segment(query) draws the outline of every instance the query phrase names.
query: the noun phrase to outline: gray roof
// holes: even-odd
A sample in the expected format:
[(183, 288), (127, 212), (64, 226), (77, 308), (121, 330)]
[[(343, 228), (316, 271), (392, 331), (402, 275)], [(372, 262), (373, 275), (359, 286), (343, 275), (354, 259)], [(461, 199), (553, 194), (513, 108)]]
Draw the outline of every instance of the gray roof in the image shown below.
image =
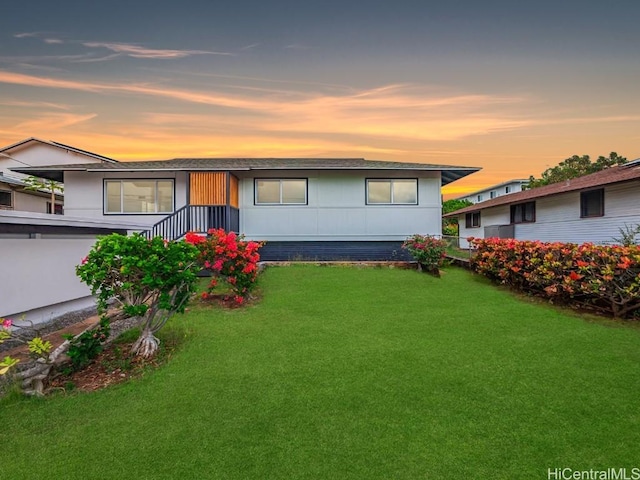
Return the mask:
[(10, 177), (7, 176), (2, 174), (2, 172), (0, 172), (0, 183), (4, 183), (14, 185), (21, 186), (25, 186), (24, 182), (16, 178)]
[(49, 145), (54, 147), (66, 150), (71, 151), (95, 158), (102, 161), (111, 162), (117, 162), (117, 160), (112, 159), (108, 157), (84, 150), (58, 142), (52, 141), (47, 141), (39, 139), (34, 137), (31, 137), (2, 148), (0, 148), (0, 152), (10, 151), (17, 148), (29, 143), (37, 142), (43, 144)]
[(373, 171), (388, 170), (441, 171), (443, 186), (481, 169), (477, 167), (471, 167), (373, 160), (368, 160), (361, 158), (179, 158), (170, 160), (121, 162), (115, 163), (95, 163), (12, 168), (15, 171), (63, 182), (65, 171), (110, 172), (159, 171), (237, 171), (262, 170), (369, 170)]

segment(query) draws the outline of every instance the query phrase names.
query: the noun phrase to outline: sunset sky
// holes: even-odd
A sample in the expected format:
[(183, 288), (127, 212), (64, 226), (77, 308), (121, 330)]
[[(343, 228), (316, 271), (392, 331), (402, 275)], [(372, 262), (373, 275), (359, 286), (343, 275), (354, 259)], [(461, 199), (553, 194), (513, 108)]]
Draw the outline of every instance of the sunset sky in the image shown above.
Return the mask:
[(3, 27), (0, 31), (0, 145), (5, 146), (29, 137), (60, 142), (122, 160), (194, 157), (346, 157), (476, 166), (484, 169), (443, 189), (446, 196), (455, 196), (506, 180), (534, 175), (574, 154), (607, 155), (613, 150), (631, 160), (640, 156), (640, 1), (624, 0), (606, 2), (568, 1), (340, 1), (119, 1), (99, 2), (34, 0), (3, 4)]

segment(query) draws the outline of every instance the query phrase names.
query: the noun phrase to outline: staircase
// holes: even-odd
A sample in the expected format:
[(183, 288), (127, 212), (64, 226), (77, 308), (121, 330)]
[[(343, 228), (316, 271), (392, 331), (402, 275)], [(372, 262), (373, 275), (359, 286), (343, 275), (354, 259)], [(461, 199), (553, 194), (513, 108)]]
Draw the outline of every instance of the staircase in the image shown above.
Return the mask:
[(239, 210), (233, 207), (221, 205), (186, 205), (141, 233), (145, 238), (152, 238), (158, 236), (170, 241), (181, 239), (187, 232), (203, 233), (207, 233), (208, 230), (222, 228), (227, 231), (239, 232)]

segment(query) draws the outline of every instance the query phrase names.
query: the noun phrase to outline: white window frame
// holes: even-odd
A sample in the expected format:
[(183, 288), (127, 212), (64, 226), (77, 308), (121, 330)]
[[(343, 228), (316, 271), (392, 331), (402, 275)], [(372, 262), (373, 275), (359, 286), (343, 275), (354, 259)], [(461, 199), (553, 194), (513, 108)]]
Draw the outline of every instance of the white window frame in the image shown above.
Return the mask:
[[(103, 215), (155, 215), (170, 214), (175, 211), (175, 180), (172, 178), (130, 178), (126, 179), (104, 179), (103, 184)], [(124, 212), (123, 183), (127, 182), (155, 182), (155, 211), (151, 212)], [(171, 182), (172, 188), (172, 199), (170, 211), (158, 211), (158, 182)], [(116, 212), (112, 211), (108, 211), (107, 184), (110, 183), (120, 183), (120, 210)]]
[[(293, 206), (304, 206), (308, 205), (308, 178), (254, 178), (254, 205), (259, 206), (276, 206), (280, 205)], [(305, 181), (305, 189), (304, 202), (283, 202), (283, 184), (290, 181)], [(258, 182), (279, 182), (279, 202), (260, 202), (258, 196)]]
[[(381, 178), (366, 178), (366, 196), (365, 201), (366, 205), (418, 205), (419, 201), (418, 194), (418, 178), (399, 178), (395, 179)], [(394, 198), (394, 183), (397, 181), (415, 181), (415, 195), (416, 201), (407, 203), (403, 202), (396, 202)], [(369, 186), (371, 182), (378, 183), (386, 182), (390, 182), (391, 198), (390, 203), (382, 202), (371, 202), (369, 196)]]

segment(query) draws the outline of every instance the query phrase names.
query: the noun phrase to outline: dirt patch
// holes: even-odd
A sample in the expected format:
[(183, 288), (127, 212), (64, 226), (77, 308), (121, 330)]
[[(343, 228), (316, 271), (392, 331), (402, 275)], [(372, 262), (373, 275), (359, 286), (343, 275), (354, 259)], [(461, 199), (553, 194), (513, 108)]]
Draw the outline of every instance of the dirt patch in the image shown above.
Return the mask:
[(177, 345), (164, 342), (155, 357), (145, 359), (130, 352), (134, 341), (114, 343), (107, 345), (91, 364), (79, 371), (73, 371), (69, 364), (61, 366), (50, 376), (46, 389), (47, 394), (59, 391), (69, 392), (74, 390), (83, 391), (94, 391), (139, 377), (149, 370), (156, 368), (165, 363)]

